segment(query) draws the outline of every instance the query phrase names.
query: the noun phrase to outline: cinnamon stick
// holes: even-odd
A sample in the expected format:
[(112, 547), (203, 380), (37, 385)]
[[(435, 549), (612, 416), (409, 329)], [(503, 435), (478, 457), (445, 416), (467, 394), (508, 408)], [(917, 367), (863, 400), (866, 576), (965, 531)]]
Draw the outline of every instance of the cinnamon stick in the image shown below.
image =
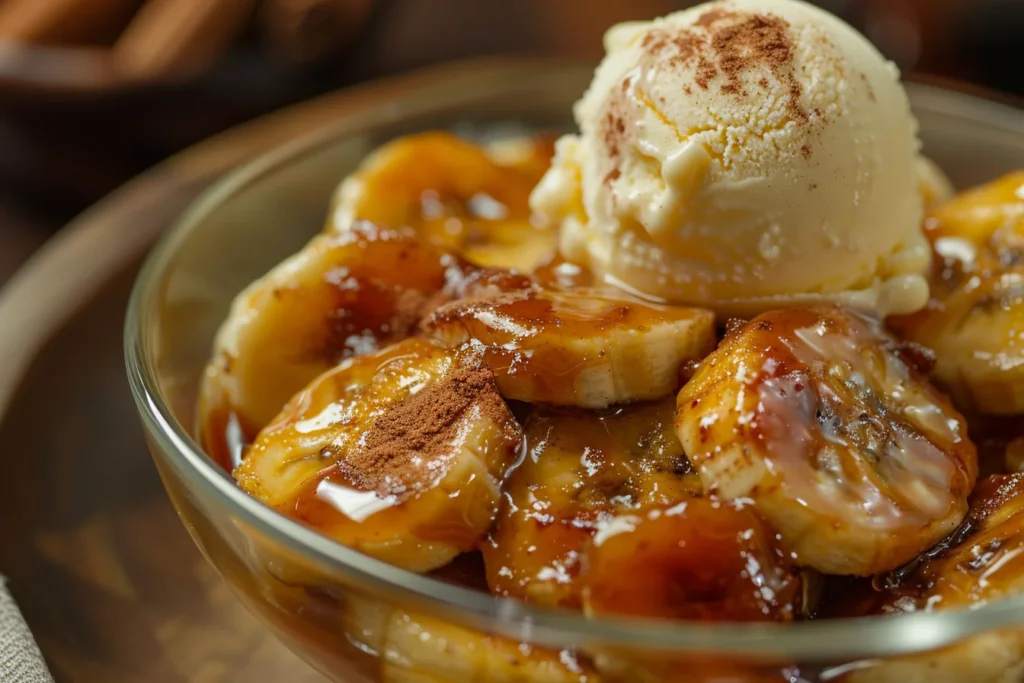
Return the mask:
[(277, 57), (294, 64), (305, 64), (322, 59), (344, 48), (366, 21), (374, 4), (374, 0), (264, 0), (260, 18), (262, 32), (271, 50)]
[(55, 44), (73, 42), (84, 42), (95, 43), (113, 39), (138, 8), (141, 0), (8, 0), (0, 3), (0, 41), (37, 44)]
[(128, 76), (145, 79), (169, 76), (187, 76), (206, 69), (224, 52), (255, 9), (255, 0), (150, 0), (139, 11), (114, 46), (112, 55), (117, 66)]

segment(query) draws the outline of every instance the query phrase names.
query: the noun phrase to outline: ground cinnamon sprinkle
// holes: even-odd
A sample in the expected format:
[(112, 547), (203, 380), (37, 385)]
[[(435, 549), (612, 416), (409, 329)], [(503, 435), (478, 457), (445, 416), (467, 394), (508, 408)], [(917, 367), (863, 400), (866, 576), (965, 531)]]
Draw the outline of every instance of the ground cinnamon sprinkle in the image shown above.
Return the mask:
[[(738, 96), (746, 96), (741, 74), (757, 66), (765, 66), (788, 89), (787, 108), (793, 120), (799, 123), (808, 122), (808, 114), (799, 104), (803, 88), (793, 72), (793, 46), (787, 32), (789, 25), (783, 19), (767, 14), (745, 13), (718, 8), (705, 11), (694, 23), (695, 29), (682, 29), (670, 34), (661, 29), (654, 29), (647, 34), (641, 44), (645, 51), (670, 65), (694, 67), (694, 82), (705, 91), (716, 78), (723, 76), (722, 92)], [(767, 87), (768, 81), (762, 77), (759, 81), (762, 87)]]
[[(338, 475), (359, 490), (378, 492), (379, 496), (398, 495), (412, 491), (433, 477), (423, 475), (431, 471), (442, 477), (448, 461), (455, 452), (453, 444), (466, 419), (491, 421), (503, 427), (510, 447), (519, 442), (518, 428), (499, 393), (491, 370), (485, 367), (458, 363), (443, 377), (429, 384), (417, 393), (394, 405), (374, 422), (361, 446), (337, 462)], [(480, 413), (469, 415), (470, 408), (477, 408)]]
[[(611, 160), (617, 159), (621, 153), (621, 146), (626, 142), (627, 132), (624, 117), (618, 112), (614, 101), (608, 103), (609, 108), (606, 112), (602, 124), (602, 138)], [(605, 184), (610, 184), (618, 177), (619, 171), (613, 168), (604, 178)]]
[(620, 152), (619, 146), (625, 135), (626, 131), (624, 118), (619, 114), (613, 111), (608, 110), (605, 115), (603, 136), (605, 144), (609, 151), (610, 156), (617, 157)]

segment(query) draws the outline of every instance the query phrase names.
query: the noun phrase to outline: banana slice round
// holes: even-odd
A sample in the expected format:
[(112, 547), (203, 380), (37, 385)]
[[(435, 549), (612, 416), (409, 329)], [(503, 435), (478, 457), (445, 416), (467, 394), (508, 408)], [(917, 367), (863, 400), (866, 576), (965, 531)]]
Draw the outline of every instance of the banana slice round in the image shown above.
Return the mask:
[(434, 618), (394, 608), (387, 604), (361, 599), (349, 602), (344, 630), (348, 639), (364, 651), (373, 652), (378, 658), (381, 683), (600, 683), (601, 678), (588, 663), (567, 651), (560, 652), (528, 646), (506, 639), (477, 632)]
[(586, 567), (582, 579), (585, 612), (592, 615), (609, 614), (706, 621), (789, 621), (801, 613), (802, 584), (800, 574), (775, 540), (776, 532), (761, 520), (753, 508), (737, 502), (725, 502), (706, 497), (695, 497), (646, 509), (634, 514), (620, 515), (596, 535), (586, 554)]
[[(870, 609), (857, 612), (855, 616), (974, 607), (1024, 591), (1024, 474), (992, 475), (979, 483), (971, 497), (970, 509), (964, 522), (957, 531), (919, 559), (887, 577), (888, 589), (876, 594)], [(1024, 669), (1024, 633), (1010, 630), (982, 634), (954, 647), (931, 653), (883, 661), (850, 675), (850, 683), (958, 683), (962, 681), (1015, 681)]]
[(894, 569), (935, 544), (959, 524), (967, 509), (967, 497), (978, 474), (977, 452), (969, 437), (963, 416), (912, 366), (914, 350), (903, 347), (876, 322), (835, 306), (771, 311), (732, 331), (679, 394), (676, 428), (683, 447), (709, 492), (730, 500), (750, 500), (801, 564), (829, 574), (870, 575)]
[(936, 252), (931, 280), (932, 300), (924, 311), (889, 321), (902, 336), (932, 348), (936, 353), (935, 378), (965, 410), (1001, 415), (1024, 413), (1024, 172), (1018, 172), (963, 194), (932, 210), (925, 222), (926, 233)]
[(373, 152), (339, 188), (326, 232), (345, 232), (359, 219), (395, 228), (410, 227), (432, 245), (457, 253), (477, 265), (530, 270), (556, 250), (557, 235), (554, 230), (541, 228), (531, 223), (528, 197), (547, 167), (553, 152), (551, 140), (542, 138), (507, 143), (491, 151), (449, 133), (431, 132), (396, 139)]
[(674, 402), (670, 398), (656, 403), (632, 405), (595, 414), (549, 407), (536, 407), (525, 423), (526, 457), (503, 485), (503, 500), (494, 529), (482, 549), (490, 591), (501, 596), (578, 609), (582, 607), (581, 582), (584, 549), (591, 537), (621, 513), (631, 513), (647, 506), (681, 501), (700, 493), (700, 486), (672, 429)]
[(419, 241), (408, 231), (397, 231), (360, 223), (344, 234), (317, 236), (300, 252), (286, 260), (235, 298), (227, 319), (216, 336), (213, 355), (202, 380), (200, 408), (203, 442), (213, 452), (224, 448), (225, 419), (237, 420), (249, 439), (278, 413), (287, 400), (315, 377), (346, 358), (375, 350), (413, 334), (423, 313), (448, 289), (458, 289), (470, 270), (456, 258)]
[(638, 301), (606, 290), (584, 288), (552, 289), (538, 287), (491, 296), (473, 297), (440, 306), (422, 324), (425, 334), (451, 348), (466, 345), (477, 350), (494, 372), (503, 395), (509, 399), (601, 409), (614, 404), (664, 398), (678, 389), (680, 368), (689, 361), (700, 360), (713, 348), (716, 340), (713, 312), (701, 309), (661, 306)]
[(490, 370), (420, 338), (410, 338), (377, 353), (352, 358), (320, 376), (293, 398), (255, 440), (234, 475), (240, 487), (254, 497), (343, 544), (394, 565), (421, 573), (444, 565), (460, 553), (477, 549), (487, 533), (497, 511), (500, 482), (521, 451), (522, 432), (499, 394)]

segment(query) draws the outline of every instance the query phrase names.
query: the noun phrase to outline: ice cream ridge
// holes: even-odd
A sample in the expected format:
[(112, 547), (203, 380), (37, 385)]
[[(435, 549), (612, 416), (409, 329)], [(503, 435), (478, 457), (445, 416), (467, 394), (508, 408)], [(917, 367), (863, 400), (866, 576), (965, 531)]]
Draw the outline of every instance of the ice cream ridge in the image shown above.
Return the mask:
[(927, 304), (930, 252), (920, 226), (925, 198), (949, 191), (919, 151), (918, 128), (897, 70), (861, 35), (833, 15), (797, 0), (723, 0), (694, 7), (653, 21), (619, 24), (605, 34), (606, 55), (574, 113), (580, 133), (560, 138), (552, 167), (531, 196), (531, 206), (541, 222), (560, 229), (560, 246), (566, 258), (583, 263), (611, 283), (650, 298), (711, 308), (724, 315), (751, 315), (775, 307), (821, 300), (835, 301), (883, 315), (911, 313)]

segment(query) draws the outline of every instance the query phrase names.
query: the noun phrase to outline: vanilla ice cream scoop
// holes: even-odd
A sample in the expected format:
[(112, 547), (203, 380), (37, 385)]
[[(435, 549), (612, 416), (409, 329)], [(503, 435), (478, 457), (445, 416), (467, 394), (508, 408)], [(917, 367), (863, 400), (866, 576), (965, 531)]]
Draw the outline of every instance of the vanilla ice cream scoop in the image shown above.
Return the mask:
[(607, 280), (650, 297), (713, 308), (726, 315), (747, 315), (782, 305), (822, 299), (835, 300), (883, 314), (913, 312), (927, 303), (930, 253), (920, 227), (923, 201), (920, 195), (917, 126), (897, 72), (866, 39), (836, 17), (798, 0), (726, 0), (702, 5), (650, 22), (615, 25), (605, 36), (606, 56), (574, 113), (581, 132), (560, 139), (552, 168), (535, 190), (530, 202), (541, 220), (561, 226), (561, 247), (567, 258), (585, 263)]

